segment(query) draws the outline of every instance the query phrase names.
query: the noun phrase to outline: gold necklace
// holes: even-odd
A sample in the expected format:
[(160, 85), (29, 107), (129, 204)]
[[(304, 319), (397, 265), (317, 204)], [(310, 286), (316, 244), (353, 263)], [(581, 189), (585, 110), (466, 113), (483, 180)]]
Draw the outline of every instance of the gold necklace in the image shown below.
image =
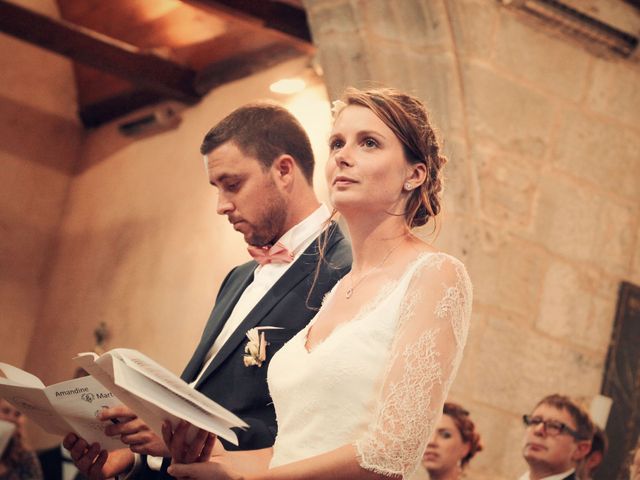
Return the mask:
[[(404, 242), (404, 237), (403, 240), (399, 243), (390, 249), (379, 264), (372, 268), (363, 275), (360, 278), (355, 284), (351, 281), (351, 286), (347, 290), (345, 295), (347, 300), (351, 298), (355, 290), (365, 278), (375, 271), (381, 268), (382, 266), (394, 251)], [(352, 274), (348, 277), (352, 280)]]

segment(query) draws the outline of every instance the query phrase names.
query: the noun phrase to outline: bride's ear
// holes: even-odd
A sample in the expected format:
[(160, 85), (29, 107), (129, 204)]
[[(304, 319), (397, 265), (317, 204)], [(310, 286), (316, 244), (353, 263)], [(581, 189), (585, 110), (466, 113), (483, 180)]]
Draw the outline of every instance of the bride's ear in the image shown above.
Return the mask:
[(407, 170), (407, 174), (405, 178), (405, 185), (410, 185), (412, 190), (422, 185), (426, 181), (427, 175), (427, 166), (423, 163), (417, 163), (408, 165)]

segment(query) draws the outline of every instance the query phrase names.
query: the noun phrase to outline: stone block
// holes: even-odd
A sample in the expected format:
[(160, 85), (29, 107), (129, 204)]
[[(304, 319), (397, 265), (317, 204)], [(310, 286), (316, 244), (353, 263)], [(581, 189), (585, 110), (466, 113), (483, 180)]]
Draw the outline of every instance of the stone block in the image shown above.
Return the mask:
[(452, 32), (454, 36), (458, 53), (464, 56), (487, 60), (491, 57), (494, 43), (494, 32), (496, 28), (500, 6), (497, 2), (488, 2), (481, 0), (458, 0), (454, 2), (448, 2)]
[(538, 187), (539, 171), (536, 167), (534, 161), (519, 157), (476, 147), (472, 153), (472, 158), (478, 173), (481, 207), (485, 217), (504, 224), (523, 227), (531, 222), (534, 202)]
[(473, 194), (475, 187), (472, 182), (468, 157), (467, 153), (466, 142), (463, 137), (449, 135), (444, 138), (442, 145), (442, 150), (447, 159), (443, 172), (444, 182), (442, 201), (442, 211), (448, 214), (462, 214), (470, 212), (473, 204)]
[[(537, 315), (542, 280), (549, 260), (546, 254), (515, 238), (494, 238), (484, 232), (477, 232), (476, 239), (470, 243), (466, 265), (474, 285), (474, 301), (484, 305), (511, 312), (515, 314), (529, 322), (533, 322)], [(484, 228), (491, 229), (487, 224)]]
[(599, 391), (605, 355), (588, 355), (564, 342), (558, 341), (529, 328), (524, 323), (493, 315), (488, 321), (479, 341), (479, 348), (472, 352), (469, 392), (474, 398), (481, 399), (485, 403), (510, 412), (525, 413), (531, 409), (537, 400), (551, 393), (564, 393), (576, 397), (591, 396)]
[(393, 87), (404, 91), (411, 92), (412, 88), (413, 73), (411, 70), (411, 64), (416, 61), (421, 60), (422, 56), (409, 51), (399, 51), (396, 45), (390, 43), (375, 41), (370, 38), (364, 43), (365, 49), (363, 53), (366, 59), (369, 70), (374, 72), (369, 80), (376, 86), (380, 85)]
[(324, 78), (327, 88), (329, 99), (337, 99), (347, 86), (365, 86), (373, 77), (370, 71), (365, 52), (365, 48), (360, 39), (349, 35), (337, 35), (320, 42), (319, 57), (324, 73)]
[(552, 263), (546, 273), (540, 301), (540, 314), (534, 326), (543, 333), (592, 350), (602, 354), (606, 353), (614, 320), (617, 288), (613, 282), (602, 281), (602, 275), (579, 266), (557, 261)]
[(603, 195), (576, 184), (556, 173), (551, 172), (541, 174), (540, 189), (530, 238), (555, 253), (580, 262), (589, 262), (613, 274), (628, 275), (634, 246), (634, 240), (637, 217), (637, 209), (626, 205), (620, 204)]
[(439, 131), (446, 137), (453, 134), (463, 134), (465, 126), (464, 110), (459, 88), (458, 73), (454, 56), (449, 53), (436, 53), (432, 54), (412, 55), (406, 58), (409, 65), (411, 91), (424, 100), (431, 115), (431, 119)]
[[(391, 44), (384, 43), (380, 44), (368, 44), (365, 51), (366, 60), (368, 69), (376, 74), (369, 78), (375, 85), (380, 84), (400, 89), (416, 95), (424, 101), (434, 126), (445, 136), (455, 133), (461, 134), (464, 130), (464, 120), (463, 107), (459, 95), (455, 57), (450, 53), (438, 53), (422, 54), (410, 51), (398, 52), (397, 47)], [(363, 84), (370, 86), (370, 81)]]
[(640, 82), (640, 73), (637, 69), (632, 68), (623, 61), (598, 59), (595, 63), (591, 84), (587, 97), (587, 105), (594, 110), (613, 117), (632, 126), (637, 126), (640, 115), (640, 90), (638, 86)]
[(386, 0), (365, 0), (359, 2), (358, 12), (361, 17), (360, 22), (361, 28), (366, 32), (379, 39), (395, 42), (397, 50), (443, 47), (451, 47), (451, 39), (446, 9), (442, 0), (432, 0), (428, 2), (390, 2)]
[(353, 6), (349, 0), (333, 1), (328, 2), (324, 0), (304, 0), (308, 20), (312, 34), (315, 43), (321, 45), (328, 35), (340, 33), (352, 33), (357, 34), (359, 27), (357, 20), (356, 13)]
[(586, 88), (591, 55), (581, 48), (560, 37), (551, 35), (519, 20), (513, 15), (503, 10), (496, 35), (494, 60), (495, 64), (507, 69), (516, 75), (556, 95), (576, 101), (582, 98)]
[(467, 111), (468, 127), (475, 140), (490, 140), (511, 152), (531, 157), (542, 157), (547, 150), (554, 114), (554, 107), (549, 99), (520, 84), (505, 78), (486, 66), (466, 62), (463, 67), (464, 99)]
[(563, 134), (558, 136), (553, 147), (552, 164), (573, 176), (588, 181), (597, 187), (613, 194), (625, 196), (636, 203), (640, 198), (640, 148), (640, 135), (629, 129), (603, 121), (601, 117), (593, 117), (574, 110), (564, 112), (559, 130)]

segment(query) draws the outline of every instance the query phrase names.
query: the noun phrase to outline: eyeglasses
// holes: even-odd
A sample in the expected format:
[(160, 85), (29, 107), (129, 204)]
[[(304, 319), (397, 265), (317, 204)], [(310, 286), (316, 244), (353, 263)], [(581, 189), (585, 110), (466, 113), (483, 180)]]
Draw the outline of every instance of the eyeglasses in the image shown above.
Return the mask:
[(537, 416), (534, 417), (530, 415), (523, 415), (523, 421), (526, 426), (535, 427), (542, 424), (545, 432), (551, 436), (556, 436), (565, 433), (576, 439), (580, 439), (580, 436), (578, 432), (572, 429), (562, 422), (554, 420), (545, 420), (541, 417)]

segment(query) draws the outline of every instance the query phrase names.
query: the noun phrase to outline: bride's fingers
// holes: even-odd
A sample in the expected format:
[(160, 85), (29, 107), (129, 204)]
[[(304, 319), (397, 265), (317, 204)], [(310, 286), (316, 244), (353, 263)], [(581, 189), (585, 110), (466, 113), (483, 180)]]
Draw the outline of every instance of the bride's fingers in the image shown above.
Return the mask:
[(171, 445), (170, 449), (173, 458), (176, 463), (185, 463), (184, 460), (185, 453), (189, 446), (186, 441), (186, 434), (190, 424), (183, 420), (181, 420), (174, 431)]
[(180, 438), (179, 431), (182, 421), (179, 422), (175, 430), (169, 421), (165, 421), (161, 427), (163, 439), (169, 452), (174, 462), (183, 463), (181, 462), (182, 456), (182, 452), (184, 448), (183, 439), (184, 441), (184, 435)]
[(192, 463), (198, 461), (198, 460), (203, 452), (204, 446), (209, 434), (207, 431), (200, 429), (199, 428), (193, 440), (189, 444), (185, 446), (183, 461), (182, 463)]
[(193, 464), (173, 464), (169, 466), (167, 473), (172, 476), (177, 478), (200, 479), (210, 478), (215, 471), (208, 471), (215, 469), (213, 464), (191, 463)]
[(207, 462), (210, 458), (213, 451), (216, 440), (216, 435), (212, 434), (213, 433), (208, 433), (202, 452), (200, 456), (197, 461), (200, 462)]

